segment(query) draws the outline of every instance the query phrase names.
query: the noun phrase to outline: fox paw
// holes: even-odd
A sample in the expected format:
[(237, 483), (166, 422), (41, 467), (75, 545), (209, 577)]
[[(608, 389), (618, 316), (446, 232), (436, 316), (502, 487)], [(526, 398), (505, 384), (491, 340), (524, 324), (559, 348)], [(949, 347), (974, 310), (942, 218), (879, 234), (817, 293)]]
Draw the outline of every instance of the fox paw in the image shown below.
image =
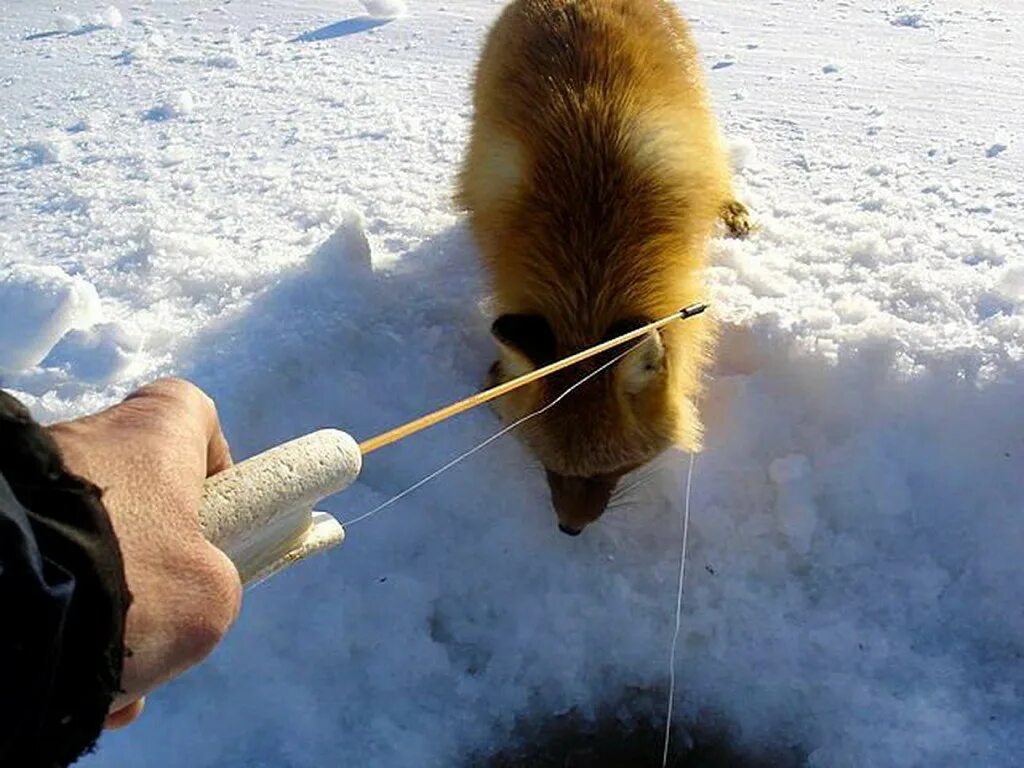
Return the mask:
[(747, 238), (756, 227), (751, 219), (750, 213), (745, 205), (735, 200), (731, 200), (722, 206), (720, 217), (727, 229), (728, 236), (732, 238), (743, 239)]

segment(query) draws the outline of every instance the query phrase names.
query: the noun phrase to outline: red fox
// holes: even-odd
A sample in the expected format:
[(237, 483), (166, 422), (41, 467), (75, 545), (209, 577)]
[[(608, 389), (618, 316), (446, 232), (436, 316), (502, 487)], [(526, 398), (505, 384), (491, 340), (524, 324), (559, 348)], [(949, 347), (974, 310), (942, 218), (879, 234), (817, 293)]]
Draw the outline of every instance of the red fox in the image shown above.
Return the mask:
[[(720, 217), (736, 236), (749, 231), (746, 209), (733, 198), (728, 159), (707, 96), (693, 40), (679, 12), (666, 0), (515, 0), (503, 12), (489, 33), (475, 76), (473, 125), (455, 199), (465, 211), (489, 278), (497, 312), (492, 328), (500, 354), (490, 373), (490, 383), (499, 383), (706, 298), (702, 280), (706, 243)], [(671, 324), (548, 412), (518, 429), (519, 436), (544, 465), (560, 530), (575, 536), (604, 512), (620, 478), (675, 444), (693, 452), (701, 448), (701, 425), (696, 402), (713, 343), (713, 325), (703, 316)], [(602, 363), (592, 360), (511, 393), (494, 406), (504, 420), (513, 421), (544, 406)]]

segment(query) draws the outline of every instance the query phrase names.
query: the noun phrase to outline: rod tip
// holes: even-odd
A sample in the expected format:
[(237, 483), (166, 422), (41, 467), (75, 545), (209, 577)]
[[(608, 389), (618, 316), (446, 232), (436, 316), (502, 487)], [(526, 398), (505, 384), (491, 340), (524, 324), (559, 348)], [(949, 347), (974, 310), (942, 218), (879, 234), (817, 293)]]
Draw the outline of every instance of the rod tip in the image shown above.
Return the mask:
[(686, 319), (701, 314), (709, 308), (709, 303), (705, 302), (701, 302), (685, 307), (678, 312), (680, 319)]

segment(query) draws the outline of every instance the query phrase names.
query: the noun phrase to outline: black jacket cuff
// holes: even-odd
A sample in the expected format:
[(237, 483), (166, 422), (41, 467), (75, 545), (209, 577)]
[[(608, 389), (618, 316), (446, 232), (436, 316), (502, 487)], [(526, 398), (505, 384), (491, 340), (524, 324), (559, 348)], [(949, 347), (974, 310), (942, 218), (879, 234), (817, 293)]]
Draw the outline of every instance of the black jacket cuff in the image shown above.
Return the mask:
[(0, 390), (0, 614), (5, 617), (0, 644), (0, 765), (48, 768), (65, 767), (94, 747), (114, 697), (119, 693), (124, 655), (125, 618), (131, 598), (125, 579), (122, 556), (97, 486), (68, 472), (55, 441), (14, 398)]

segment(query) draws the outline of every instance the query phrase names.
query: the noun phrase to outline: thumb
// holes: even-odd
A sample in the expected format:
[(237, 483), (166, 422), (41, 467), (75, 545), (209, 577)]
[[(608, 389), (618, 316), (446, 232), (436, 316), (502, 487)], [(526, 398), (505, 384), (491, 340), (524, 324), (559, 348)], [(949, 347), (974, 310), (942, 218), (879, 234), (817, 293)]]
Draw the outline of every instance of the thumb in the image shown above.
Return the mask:
[(104, 724), (104, 728), (108, 730), (117, 730), (126, 727), (138, 719), (144, 709), (145, 701), (145, 697), (142, 697), (119, 709), (108, 715)]

